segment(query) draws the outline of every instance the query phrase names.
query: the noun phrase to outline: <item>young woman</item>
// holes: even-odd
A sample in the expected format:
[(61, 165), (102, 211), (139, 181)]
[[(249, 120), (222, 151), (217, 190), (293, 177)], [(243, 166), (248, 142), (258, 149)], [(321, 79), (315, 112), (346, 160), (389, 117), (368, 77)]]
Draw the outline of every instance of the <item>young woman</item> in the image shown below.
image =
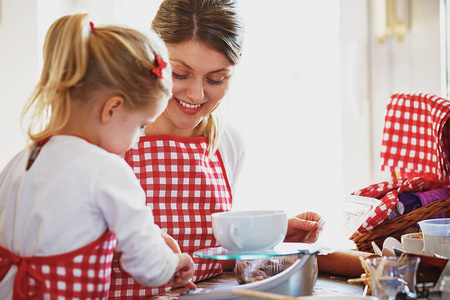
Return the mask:
[[(152, 208), (156, 223), (171, 237), (166, 237), (168, 243), (174, 250), (192, 254), (196, 250), (218, 246), (213, 235), (211, 221), (211, 213), (230, 210), (238, 176), (242, 167), (244, 156), (243, 142), (237, 131), (226, 124), (220, 119), (217, 109), (227, 93), (232, 75), (241, 55), (243, 40), (244, 28), (235, 0), (165, 0), (161, 5), (152, 23), (152, 28), (161, 36), (169, 51), (169, 60), (172, 67), (173, 93), (166, 109), (155, 122), (146, 127), (139, 141), (125, 156), (126, 161), (131, 165), (147, 195), (147, 205)], [(165, 291), (171, 287), (163, 286), (159, 290), (146, 288), (133, 281), (132, 277), (121, 270), (118, 263), (113, 262), (111, 296), (115, 294), (146, 297)], [(313, 213), (306, 213), (290, 220), (287, 241), (302, 241), (309, 231), (317, 230), (317, 221), (321, 218)], [(223, 268), (219, 261), (194, 258), (196, 265), (194, 281), (206, 279), (221, 273)]]

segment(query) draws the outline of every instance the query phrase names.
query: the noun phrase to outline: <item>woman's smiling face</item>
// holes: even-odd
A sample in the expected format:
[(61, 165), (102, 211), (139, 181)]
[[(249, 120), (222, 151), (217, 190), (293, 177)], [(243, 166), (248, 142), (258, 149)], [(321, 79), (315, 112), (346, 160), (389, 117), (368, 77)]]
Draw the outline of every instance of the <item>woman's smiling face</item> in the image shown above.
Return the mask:
[(155, 134), (168, 134), (182, 136), (192, 136), (197, 125), (212, 112), (216, 109), (228, 90), (229, 82), (234, 68), (232, 63), (228, 61), (224, 55), (200, 42), (194, 40), (180, 43), (167, 45), (170, 61), (172, 67), (173, 85), (173, 96), (169, 101), (167, 108), (154, 124), (148, 133)]

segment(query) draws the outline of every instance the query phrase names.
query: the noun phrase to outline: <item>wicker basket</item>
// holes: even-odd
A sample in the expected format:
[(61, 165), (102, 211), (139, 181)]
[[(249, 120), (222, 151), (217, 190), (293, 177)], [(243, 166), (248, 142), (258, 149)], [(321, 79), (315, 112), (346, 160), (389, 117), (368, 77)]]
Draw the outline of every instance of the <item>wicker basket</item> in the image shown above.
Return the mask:
[(373, 240), (381, 249), (385, 239), (390, 236), (395, 238), (400, 241), (401, 237), (407, 229), (421, 221), (445, 212), (446, 212), (449, 217), (450, 207), (450, 198), (438, 200), (417, 209), (407, 214), (385, 221), (371, 230), (363, 233), (356, 232), (349, 238), (356, 243), (358, 251), (363, 251), (372, 252), (373, 250), (371, 243)]

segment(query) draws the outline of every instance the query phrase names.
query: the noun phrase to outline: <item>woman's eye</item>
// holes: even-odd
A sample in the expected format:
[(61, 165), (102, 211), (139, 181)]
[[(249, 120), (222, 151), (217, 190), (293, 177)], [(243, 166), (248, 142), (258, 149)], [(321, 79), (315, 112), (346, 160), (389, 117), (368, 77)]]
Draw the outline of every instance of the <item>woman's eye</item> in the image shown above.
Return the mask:
[(218, 85), (223, 83), (223, 80), (214, 80), (207, 78), (206, 80), (209, 84), (214, 85)]
[(184, 80), (188, 78), (188, 75), (181, 75), (174, 72), (172, 72), (173, 79), (174, 78), (180, 80)]

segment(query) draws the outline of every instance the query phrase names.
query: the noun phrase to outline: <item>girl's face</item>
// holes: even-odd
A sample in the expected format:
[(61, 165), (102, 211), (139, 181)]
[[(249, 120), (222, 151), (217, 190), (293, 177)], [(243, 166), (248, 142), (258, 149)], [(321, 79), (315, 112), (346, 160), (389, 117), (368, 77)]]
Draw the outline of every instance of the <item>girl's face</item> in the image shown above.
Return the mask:
[(167, 98), (159, 99), (158, 103), (152, 103), (141, 109), (131, 109), (123, 107), (118, 111), (109, 125), (107, 134), (102, 140), (100, 146), (109, 152), (121, 155), (127, 151), (138, 141), (140, 134), (145, 127), (156, 120), (164, 110), (167, 104)]
[(216, 109), (228, 90), (229, 83), (234, 67), (222, 54), (198, 41), (187, 41), (177, 44), (167, 45), (172, 68), (173, 84), (173, 96), (170, 100), (166, 109), (151, 128), (148, 128), (147, 134), (170, 134), (180, 136), (193, 136), (195, 128), (203, 119)]

